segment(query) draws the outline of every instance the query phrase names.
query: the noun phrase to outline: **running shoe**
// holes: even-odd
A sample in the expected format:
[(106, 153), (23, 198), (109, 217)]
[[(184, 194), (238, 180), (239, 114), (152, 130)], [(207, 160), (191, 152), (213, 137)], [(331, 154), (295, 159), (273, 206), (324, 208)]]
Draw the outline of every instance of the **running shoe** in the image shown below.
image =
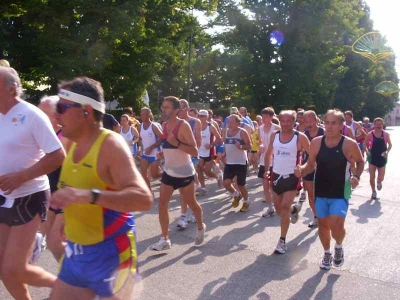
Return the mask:
[(274, 253), (279, 254), (285, 254), (287, 250), (286, 242), (281, 239), (279, 239), (278, 243), (275, 249)]
[(43, 250), (42, 246), (44, 239), (45, 239), (41, 233), (37, 232), (35, 238), (34, 246), (31, 258), (30, 259), (29, 263), (32, 264), (36, 263), (39, 259), (42, 251)]
[(306, 193), (304, 192), (302, 192), (299, 199), (299, 202), (305, 202), (306, 198)]
[(295, 204), (294, 207), (296, 207), (296, 213), (290, 213), (291, 224), (292, 223), (293, 224), (297, 223), (297, 222), (299, 218), (299, 213), (301, 209), (302, 206), (297, 204)]
[(242, 206), (240, 210), (241, 212), (245, 212), (249, 209), (249, 205), (248, 200), (247, 201), (243, 201), (243, 202)]
[(309, 229), (310, 228), (314, 228), (318, 227), (318, 219), (316, 218), (314, 218), (313, 221), (308, 224)]
[(199, 245), (203, 244), (205, 236), (206, 228), (206, 226), (203, 222), (203, 229), (199, 230), (197, 230), (197, 232), (194, 242), (195, 246), (201, 246)]
[(235, 208), (237, 208), (239, 204), (239, 203), (242, 198), (241, 194), (240, 194), (236, 192), (236, 193), (233, 197), (232, 207)]
[(205, 196), (207, 194), (207, 190), (206, 189), (201, 187), (198, 191), (196, 195), (199, 196)]
[(332, 254), (328, 252), (325, 252), (323, 257), (320, 263), (320, 269), (329, 270), (331, 270), (330, 269), (332, 265)]
[(186, 214), (182, 214), (180, 217), (180, 219), (177, 224), (177, 227), (183, 229), (185, 229), (187, 226), (188, 222)]
[(377, 199), (377, 192), (375, 191), (373, 191), (371, 197), (371, 199)]
[(343, 247), (337, 248), (336, 246), (334, 249), (334, 256), (333, 263), (334, 267), (338, 268), (342, 266), (344, 262), (344, 254)]
[(270, 217), (274, 215), (275, 214), (275, 210), (272, 208), (268, 208), (266, 212), (262, 214), (262, 217)]
[(377, 185), (377, 189), (379, 192), (382, 188), (382, 182), (379, 182), (378, 180)]
[(169, 239), (167, 240), (163, 237), (162, 236), (158, 242), (154, 244), (149, 247), (150, 250), (158, 251), (167, 250), (171, 248), (171, 241)]
[(196, 223), (197, 222), (195, 217), (193, 213), (187, 218), (187, 222), (190, 223)]

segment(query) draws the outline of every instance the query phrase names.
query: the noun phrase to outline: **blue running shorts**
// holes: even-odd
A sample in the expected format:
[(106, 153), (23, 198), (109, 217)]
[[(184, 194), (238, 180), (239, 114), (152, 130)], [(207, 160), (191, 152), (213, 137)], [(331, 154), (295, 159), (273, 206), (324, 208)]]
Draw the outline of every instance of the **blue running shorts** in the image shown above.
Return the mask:
[(332, 198), (324, 198), (316, 197), (315, 202), (315, 206), (318, 219), (319, 218), (325, 218), (332, 215), (337, 215), (343, 218), (346, 218), (347, 213), (349, 204), (348, 200), (347, 200), (343, 198), (336, 198), (338, 199)]

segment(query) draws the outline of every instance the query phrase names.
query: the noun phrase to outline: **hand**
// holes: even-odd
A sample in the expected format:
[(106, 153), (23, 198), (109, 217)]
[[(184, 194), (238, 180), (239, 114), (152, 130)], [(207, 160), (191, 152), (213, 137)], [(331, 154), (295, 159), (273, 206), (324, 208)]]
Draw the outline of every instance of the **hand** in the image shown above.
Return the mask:
[(350, 180), (350, 184), (352, 188), (353, 189), (354, 189), (358, 186), (359, 182), (359, 179), (353, 176), (352, 176)]
[(7, 175), (0, 176), (0, 189), (4, 192), (5, 196), (10, 194), (16, 189), (20, 187), (26, 180), (26, 178), (23, 172), (16, 172), (18, 173), (5, 174)]
[(204, 147), (208, 150), (211, 149), (211, 145), (210, 144), (206, 144)]
[(265, 179), (269, 179), (270, 177), (270, 170), (268, 169), (269, 170), (265, 171), (263, 176)]
[(150, 147), (149, 147), (144, 151), (145, 155), (150, 155), (152, 150), (154, 150)]
[(388, 152), (386, 151), (382, 153), (382, 156), (386, 158), (388, 157)]
[(171, 133), (169, 134), (168, 135), (167, 140), (171, 145), (176, 146), (178, 145), (178, 141), (175, 136)]
[(62, 209), (71, 204), (76, 203), (90, 203), (90, 202), (92, 198), (91, 192), (90, 190), (86, 190), (69, 187), (65, 187), (56, 191), (56, 192), (52, 194), (51, 201), (51, 207), (57, 209)]
[(158, 151), (160, 152), (157, 152), (156, 156), (158, 159), (162, 159), (164, 155), (163, 156), (163, 151)]
[(239, 141), (236, 141), (235, 144), (238, 149), (242, 149), (240, 147), (241, 145)]
[(302, 166), (298, 165), (294, 168), (294, 175), (298, 178), (302, 177), (302, 172), (301, 167)]

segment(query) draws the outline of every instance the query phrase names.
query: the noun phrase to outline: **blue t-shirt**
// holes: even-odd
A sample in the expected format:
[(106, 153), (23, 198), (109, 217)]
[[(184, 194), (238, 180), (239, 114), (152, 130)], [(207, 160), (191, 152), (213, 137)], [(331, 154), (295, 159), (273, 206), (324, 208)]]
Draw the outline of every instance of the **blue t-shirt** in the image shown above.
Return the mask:
[[(246, 116), (246, 117), (243, 118), (242, 116), (242, 122), (243, 122), (247, 124), (254, 129), (254, 127), (253, 123), (250, 118)], [(225, 128), (227, 126), (228, 122), (230, 116), (226, 117), (224, 121), (223, 128)]]

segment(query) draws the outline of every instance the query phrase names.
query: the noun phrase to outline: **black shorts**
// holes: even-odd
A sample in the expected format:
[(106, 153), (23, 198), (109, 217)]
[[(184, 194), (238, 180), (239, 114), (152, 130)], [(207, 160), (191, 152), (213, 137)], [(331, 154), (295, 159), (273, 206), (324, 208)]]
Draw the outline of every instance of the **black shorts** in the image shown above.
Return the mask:
[(55, 209), (51, 207), (49, 207), (49, 211), (50, 211), (57, 215), (60, 214), (64, 213), (63, 212), (63, 210), (61, 209)]
[(285, 175), (281, 175), (274, 173), (272, 174), (271, 185), (273, 190), (276, 194), (280, 195), (286, 192), (291, 191), (296, 191), (298, 186), (299, 179), (293, 174)]
[(249, 151), (254, 154), (258, 152), (259, 151), (251, 150)]
[(194, 176), (184, 177), (183, 178), (173, 177), (169, 175), (165, 172), (162, 173), (161, 183), (166, 184), (164, 185), (172, 186), (174, 190), (187, 187), (188, 186), (195, 180)]
[(47, 191), (42, 191), (23, 197), (15, 199), (12, 207), (10, 208), (0, 207), (0, 223), (5, 224), (9, 226), (15, 226), (27, 224), (31, 221), (38, 215), (41, 217), (43, 223), (47, 218), (47, 213), (49, 205), (51, 195), (49, 190), (45, 190)]
[(370, 164), (378, 168), (381, 168), (386, 166), (387, 162), (387, 158), (380, 155), (371, 155), (368, 159), (369, 164)]
[[(258, 174), (258, 178), (264, 179), (265, 170), (265, 166), (264, 165), (260, 165), (259, 168)], [(270, 177), (272, 173), (272, 167), (270, 167)]]
[(315, 171), (312, 171), (314, 172), (308, 174), (302, 178), (304, 182), (305, 181), (314, 181), (315, 173)]
[(207, 157), (201, 157), (200, 155), (200, 159), (201, 159), (206, 163), (212, 161), (213, 159), (211, 156)]
[(226, 164), (224, 168), (223, 176), (223, 180), (228, 180), (226, 179), (232, 180), (236, 175), (237, 179), (237, 184), (240, 186), (245, 186), (246, 184), (247, 170), (247, 163), (246, 165), (232, 164)]

